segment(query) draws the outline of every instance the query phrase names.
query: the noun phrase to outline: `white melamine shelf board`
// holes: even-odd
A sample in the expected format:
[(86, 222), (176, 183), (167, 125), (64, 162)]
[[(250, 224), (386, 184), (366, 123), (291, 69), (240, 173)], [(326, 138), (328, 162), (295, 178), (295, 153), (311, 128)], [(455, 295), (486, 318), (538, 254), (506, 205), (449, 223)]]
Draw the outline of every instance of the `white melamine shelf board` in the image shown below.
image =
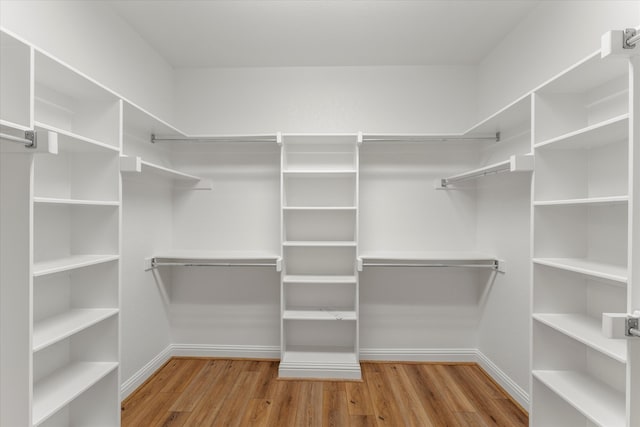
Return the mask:
[(356, 247), (356, 241), (285, 241), (282, 246), (289, 247)]
[(282, 209), (285, 211), (356, 211), (357, 207), (353, 206), (339, 207), (331, 207), (333, 206), (325, 207), (320, 207), (288, 206), (284, 206)]
[(57, 143), (59, 152), (89, 152), (98, 153), (102, 152), (119, 153), (119, 148), (115, 146), (104, 143), (91, 138), (86, 137), (48, 124), (36, 121), (35, 124), (36, 130), (40, 132), (53, 132), (57, 134)]
[(139, 157), (120, 156), (120, 170), (124, 173), (137, 173), (146, 174), (169, 180), (176, 183), (182, 183), (188, 185), (195, 185), (200, 189), (211, 189), (211, 183), (207, 180), (203, 180), (199, 177), (143, 160)]
[(92, 206), (118, 206), (121, 204), (117, 201), (94, 200), (78, 199), (52, 198), (43, 197), (34, 197), (34, 203), (41, 204), (54, 204), (69, 205)]
[(33, 129), (31, 127), (21, 124), (15, 123), (11, 121), (0, 119), (0, 128), (8, 128), (11, 130), (23, 132), (24, 131), (28, 131)]
[(628, 139), (629, 135), (629, 115), (625, 114), (620, 116), (594, 124), (542, 142), (535, 144), (534, 148), (539, 149), (543, 148), (566, 149), (580, 149), (603, 145)]
[(125, 132), (129, 129), (136, 130), (134, 131), (148, 133), (150, 143), (151, 134), (155, 134), (159, 136), (170, 136), (185, 137), (184, 133), (165, 121), (157, 117), (151, 113), (127, 101), (123, 102), (123, 115)]
[(333, 176), (348, 175), (346, 176), (354, 175), (358, 172), (354, 169), (305, 169), (301, 168), (297, 169), (293, 169), (288, 169), (282, 171), (285, 176), (319, 176), (328, 175)]
[(446, 261), (495, 261), (496, 257), (492, 255), (475, 252), (399, 252), (372, 252), (359, 254), (359, 258), (365, 261)]
[(116, 101), (120, 98), (113, 92), (82, 73), (37, 49), (35, 51), (35, 82), (56, 90), (56, 91), (78, 99), (106, 101)]
[(284, 320), (344, 320), (353, 321), (357, 320), (356, 312), (351, 310), (341, 310), (318, 308), (311, 309), (309, 308), (305, 309), (301, 308), (293, 308), (284, 310), (283, 317)]
[(91, 309), (74, 309), (52, 317), (41, 320), (34, 325), (33, 336), (33, 351), (36, 352), (70, 336), (117, 314), (119, 309), (111, 308), (95, 308)]
[(581, 372), (573, 371), (535, 370), (531, 374), (586, 417), (597, 425), (605, 427), (626, 427), (625, 397), (624, 393), (619, 392), (607, 385)]
[(283, 278), (283, 283), (313, 284), (354, 284), (358, 282), (356, 276), (349, 276), (315, 275), (284, 275)]
[(622, 77), (628, 73), (628, 64), (626, 58), (616, 58), (612, 56), (602, 60), (600, 56), (600, 51), (597, 51), (587, 57), (566, 70), (553, 77), (535, 89), (534, 92), (547, 93), (560, 93), (567, 94), (572, 93), (577, 94), (586, 92), (618, 77)]
[(566, 206), (589, 205), (598, 205), (621, 204), (629, 203), (629, 196), (607, 196), (605, 197), (594, 197), (588, 198), (568, 199), (564, 199), (541, 201), (535, 201), (533, 206)]
[(534, 313), (533, 318), (538, 321), (612, 358), (621, 363), (626, 363), (627, 357), (627, 350), (626, 341), (621, 339), (610, 339), (605, 337), (602, 333), (602, 324), (600, 319), (581, 314), (571, 313), (562, 314), (556, 313)]
[(36, 277), (80, 268), (103, 263), (114, 261), (119, 259), (119, 256), (114, 254), (103, 254), (99, 255), (93, 254), (85, 254), (83, 255), (73, 255), (63, 258), (38, 262), (34, 263), (33, 272), (33, 276)]
[(470, 135), (477, 134), (487, 134), (499, 132), (505, 129), (511, 129), (523, 123), (531, 121), (531, 95), (528, 94), (520, 98), (468, 129), (465, 133)]
[(310, 133), (283, 133), (282, 136), (283, 143), (288, 144), (294, 144), (298, 143), (302, 144), (309, 143), (334, 144), (342, 143), (349, 144), (347, 143), (357, 144), (357, 133), (328, 133), (324, 134), (320, 133), (316, 134)]
[(285, 350), (282, 359), (282, 363), (288, 364), (304, 364), (308, 363), (331, 364), (358, 364), (356, 355), (352, 348), (313, 346), (288, 346)]
[(183, 181), (192, 181), (196, 182), (201, 180), (199, 177), (189, 174), (180, 171), (155, 164), (147, 161), (141, 160), (142, 173), (149, 172), (157, 175), (166, 177), (174, 180)]
[(156, 258), (179, 260), (194, 260), (203, 261), (207, 260), (222, 261), (228, 260), (249, 261), (259, 261), (264, 260), (273, 261), (278, 260), (281, 258), (279, 254), (267, 252), (255, 251), (209, 251), (187, 250), (169, 250), (171, 251), (161, 252), (154, 254), (155, 259)]
[(623, 267), (582, 258), (533, 258), (533, 262), (537, 264), (573, 272), (582, 274), (593, 277), (600, 278), (625, 284), (627, 283), (627, 269)]
[(39, 425), (99, 381), (117, 368), (118, 364), (115, 362), (81, 362), (79, 363), (74, 363), (56, 372), (40, 381), (34, 385), (33, 398), (33, 423), (35, 426)]

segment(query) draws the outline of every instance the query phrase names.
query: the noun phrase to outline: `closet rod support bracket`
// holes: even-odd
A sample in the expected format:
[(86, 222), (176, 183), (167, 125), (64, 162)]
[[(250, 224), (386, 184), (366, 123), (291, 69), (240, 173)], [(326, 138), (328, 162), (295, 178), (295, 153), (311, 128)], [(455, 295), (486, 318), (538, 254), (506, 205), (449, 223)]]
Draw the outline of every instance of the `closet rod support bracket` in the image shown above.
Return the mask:
[(636, 311), (631, 315), (627, 316), (625, 323), (625, 333), (626, 337), (640, 338), (640, 311)]
[(504, 274), (506, 273), (506, 264), (505, 260), (497, 259), (495, 261), (494, 259), (494, 264), (496, 272)]

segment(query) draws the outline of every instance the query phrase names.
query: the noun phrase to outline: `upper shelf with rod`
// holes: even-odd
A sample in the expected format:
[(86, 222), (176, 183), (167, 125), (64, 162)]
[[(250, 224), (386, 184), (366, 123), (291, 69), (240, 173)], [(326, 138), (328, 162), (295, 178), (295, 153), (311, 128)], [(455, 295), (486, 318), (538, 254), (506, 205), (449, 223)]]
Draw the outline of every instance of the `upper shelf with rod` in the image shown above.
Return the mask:
[(279, 254), (253, 251), (230, 251), (226, 252), (218, 251), (206, 251), (181, 250), (177, 251), (169, 251), (165, 253), (160, 253), (150, 258), (145, 259), (144, 270), (152, 270), (162, 266), (211, 267), (275, 267), (276, 271), (281, 271), (281, 258)]
[(358, 257), (358, 270), (362, 271), (364, 267), (408, 267), (457, 268), (473, 268), (488, 269), (503, 273), (506, 271), (504, 261), (498, 259), (494, 256), (482, 253), (472, 252), (374, 252), (362, 254)]
[(513, 155), (507, 160), (489, 165), (459, 174), (438, 180), (436, 183), (436, 189), (446, 189), (455, 184), (469, 180), (475, 179), (489, 175), (505, 172), (529, 172), (533, 171), (534, 165), (534, 160), (533, 155), (529, 154), (524, 155)]

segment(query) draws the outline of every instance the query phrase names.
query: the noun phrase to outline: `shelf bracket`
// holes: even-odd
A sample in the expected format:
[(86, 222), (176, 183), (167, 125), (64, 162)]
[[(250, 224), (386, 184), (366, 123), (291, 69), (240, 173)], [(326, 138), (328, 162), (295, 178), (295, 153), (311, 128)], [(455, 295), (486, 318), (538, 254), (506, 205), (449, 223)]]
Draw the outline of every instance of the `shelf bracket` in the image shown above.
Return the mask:
[(621, 313), (602, 313), (602, 329), (603, 333), (606, 337), (615, 339), (636, 338), (640, 338), (640, 311), (635, 311), (631, 314)]
[(494, 261), (495, 270), (499, 273), (507, 274), (506, 273), (506, 264), (505, 260), (497, 259)]
[(640, 311), (635, 311), (633, 314), (626, 317), (625, 328), (625, 336), (629, 337), (640, 338)]
[(281, 146), (283, 142), (282, 139), (282, 132), (276, 132), (276, 142), (278, 146)]
[(362, 131), (358, 131), (357, 134), (357, 145), (360, 146), (363, 144), (364, 140), (363, 133)]

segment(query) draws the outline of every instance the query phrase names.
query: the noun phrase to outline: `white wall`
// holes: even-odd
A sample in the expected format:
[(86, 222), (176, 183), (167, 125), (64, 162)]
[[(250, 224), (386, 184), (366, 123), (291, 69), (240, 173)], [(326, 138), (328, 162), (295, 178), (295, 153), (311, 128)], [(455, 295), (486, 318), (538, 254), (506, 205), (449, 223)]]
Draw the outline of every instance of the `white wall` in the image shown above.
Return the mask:
[(475, 67), (457, 66), (436, 66), (432, 67), (298, 67), (274, 68), (176, 69), (176, 118), (178, 126), (194, 133), (310, 132), (354, 132), (360, 130), (367, 132), (455, 132), (469, 126), (475, 114)]
[(173, 68), (162, 58), (126, 23), (101, 2), (95, 1), (24, 1), (2, 0), (0, 4), (0, 26), (80, 71), (140, 106), (167, 120), (171, 120), (173, 116), (172, 100), (173, 96)]
[(478, 66), (478, 80), (479, 118), (486, 117), (522, 95), (528, 92), (600, 48), (600, 36), (609, 30), (640, 26), (640, 1), (605, 1), (543, 1), (488, 54)]

